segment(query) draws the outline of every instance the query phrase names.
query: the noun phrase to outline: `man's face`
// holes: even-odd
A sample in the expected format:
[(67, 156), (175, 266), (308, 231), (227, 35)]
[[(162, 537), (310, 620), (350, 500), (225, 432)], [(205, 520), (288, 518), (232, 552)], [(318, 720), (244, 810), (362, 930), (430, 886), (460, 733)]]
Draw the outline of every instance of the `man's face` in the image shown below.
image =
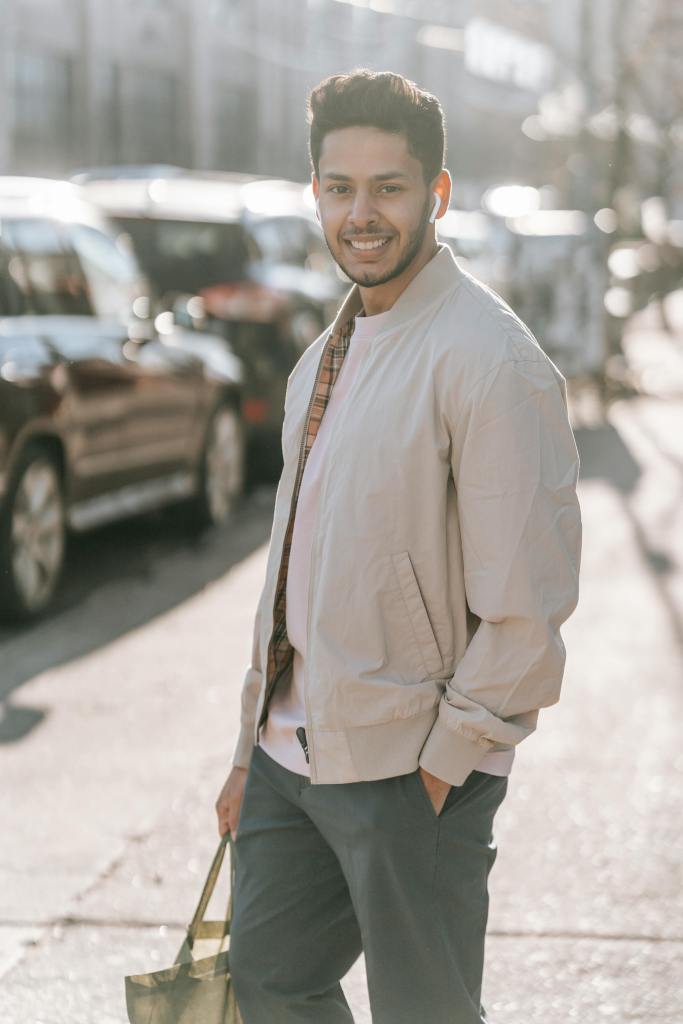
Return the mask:
[(408, 152), (406, 136), (362, 126), (334, 130), (324, 137), (319, 161), (320, 181), (314, 180), (314, 189), (320, 200), (321, 222), (327, 244), (334, 259), (352, 281), (367, 288), (383, 284), (399, 276), (433, 243), (433, 234), (428, 231), (430, 213), (433, 199), (424, 179), (420, 162)]

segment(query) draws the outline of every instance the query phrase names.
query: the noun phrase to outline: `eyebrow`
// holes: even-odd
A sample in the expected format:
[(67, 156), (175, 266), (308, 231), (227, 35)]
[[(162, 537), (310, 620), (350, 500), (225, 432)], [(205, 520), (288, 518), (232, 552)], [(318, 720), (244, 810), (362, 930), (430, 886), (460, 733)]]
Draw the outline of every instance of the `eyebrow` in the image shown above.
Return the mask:
[[(384, 181), (399, 178), (409, 178), (410, 176), (403, 171), (395, 170), (371, 176), (370, 181)], [(323, 178), (336, 180), (340, 181), (349, 182), (353, 180), (352, 176), (337, 172), (327, 172), (322, 175)]]

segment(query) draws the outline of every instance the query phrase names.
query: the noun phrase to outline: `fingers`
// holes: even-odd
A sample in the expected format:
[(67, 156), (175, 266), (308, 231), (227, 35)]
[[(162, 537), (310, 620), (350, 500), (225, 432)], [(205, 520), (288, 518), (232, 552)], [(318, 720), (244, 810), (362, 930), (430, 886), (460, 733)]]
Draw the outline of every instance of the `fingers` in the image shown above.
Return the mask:
[(215, 809), (217, 814), (219, 835), (224, 837), (230, 826), (229, 804), (225, 797), (223, 791), (215, 805)]
[(233, 839), (237, 837), (237, 829), (239, 821), (242, 801), (241, 794), (238, 798), (233, 798), (230, 804), (228, 815), (228, 823)]
[(234, 839), (237, 834), (237, 828), (245, 785), (247, 772), (245, 768), (239, 767), (233, 767), (229, 776), (220, 793), (215, 805), (218, 821), (219, 836), (223, 837), (228, 830)]
[(218, 812), (218, 830), (220, 837), (223, 837), (229, 829), (229, 823), (228, 818), (224, 815)]
[(215, 807), (217, 814), (219, 836), (224, 836), (227, 831), (231, 832), (233, 839), (236, 838), (241, 802), (234, 799), (230, 800), (223, 798), (216, 803)]

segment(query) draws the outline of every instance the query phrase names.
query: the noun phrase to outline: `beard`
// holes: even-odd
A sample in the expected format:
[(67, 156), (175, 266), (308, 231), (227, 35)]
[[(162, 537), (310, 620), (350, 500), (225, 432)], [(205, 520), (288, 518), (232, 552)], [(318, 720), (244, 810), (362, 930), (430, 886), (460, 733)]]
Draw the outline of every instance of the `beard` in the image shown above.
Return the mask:
[(399, 276), (407, 269), (417, 256), (422, 246), (429, 219), (430, 207), (430, 197), (428, 196), (421, 211), (418, 225), (409, 235), (407, 241), (398, 254), (394, 266), (390, 270), (383, 272), (377, 277), (373, 277), (373, 271), (369, 268), (365, 271), (351, 272), (335, 254), (324, 235), (326, 243), (332, 257), (343, 272), (354, 283), (363, 287), (370, 288), (385, 284)]

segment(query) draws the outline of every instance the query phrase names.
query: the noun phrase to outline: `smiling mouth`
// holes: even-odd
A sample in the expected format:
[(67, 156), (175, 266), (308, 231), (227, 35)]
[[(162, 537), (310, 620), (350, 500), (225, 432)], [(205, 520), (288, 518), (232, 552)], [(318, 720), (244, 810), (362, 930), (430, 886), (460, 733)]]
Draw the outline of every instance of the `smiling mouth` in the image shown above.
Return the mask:
[(391, 238), (382, 238), (370, 241), (360, 241), (349, 239), (345, 240), (352, 250), (357, 253), (366, 252), (377, 252), (385, 248), (391, 240)]

